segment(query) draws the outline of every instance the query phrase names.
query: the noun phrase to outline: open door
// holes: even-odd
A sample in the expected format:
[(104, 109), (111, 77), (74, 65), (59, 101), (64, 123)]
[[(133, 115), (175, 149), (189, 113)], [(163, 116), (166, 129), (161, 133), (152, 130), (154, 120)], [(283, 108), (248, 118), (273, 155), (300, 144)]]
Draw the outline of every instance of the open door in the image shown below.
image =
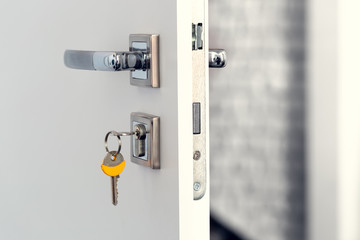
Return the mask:
[[(126, 0), (32, 1), (2, 1), (0, 9), (1, 46), (0, 103), (1, 112), (0, 163), (0, 239), (61, 239), (76, 240), (80, 239), (175, 240), (209, 239), (209, 215), (208, 82), (208, 51), (207, 0), (166, 0), (150, 1), (144, 0), (130, 1)], [(127, 163), (118, 182), (118, 204), (115, 208), (111, 202), (110, 177), (104, 175), (100, 167), (105, 156), (104, 141), (105, 134), (111, 130), (122, 132), (132, 131), (130, 118), (133, 112), (142, 112), (160, 117), (159, 144), (160, 170), (132, 161), (131, 137), (122, 137), (121, 153)], [(129, 73), (102, 71), (80, 71), (64, 67), (64, 51), (68, 49), (97, 51), (146, 52), (142, 47), (147, 40), (137, 39), (133, 34), (150, 34), (158, 37), (157, 62), (158, 85), (140, 82), (156, 73), (147, 70), (156, 63), (151, 62), (134, 75), (135, 65), (131, 65), (132, 56), (124, 55), (121, 61), (127, 61)], [(114, 64), (107, 56), (90, 52), (70, 59), (66, 66), (96, 70), (106, 70)], [(202, 150), (201, 173), (195, 172), (202, 182), (200, 186), (194, 181), (195, 161), (194, 151), (199, 146)], [(194, 143), (200, 135), (193, 136), (201, 133), (201, 143), (195, 147)], [(202, 81), (200, 86), (193, 82), (195, 76)], [(195, 96), (202, 96), (195, 101), (201, 105), (193, 105)], [(194, 95), (192, 90), (195, 85), (198, 93)], [(194, 120), (194, 114), (202, 118)], [(84, 65), (75, 65), (84, 60)], [(200, 190), (201, 194), (195, 195)]]

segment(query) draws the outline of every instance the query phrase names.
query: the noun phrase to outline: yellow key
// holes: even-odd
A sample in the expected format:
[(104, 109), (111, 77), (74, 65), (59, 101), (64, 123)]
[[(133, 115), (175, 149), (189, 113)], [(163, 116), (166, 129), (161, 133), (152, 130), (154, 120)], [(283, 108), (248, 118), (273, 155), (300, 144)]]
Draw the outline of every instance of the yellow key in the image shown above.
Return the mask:
[(107, 175), (111, 177), (112, 195), (112, 199), (113, 205), (117, 206), (118, 200), (118, 196), (117, 183), (119, 176), (124, 169), (125, 167), (125, 162), (123, 157), (121, 153), (117, 154), (116, 155), (116, 151), (112, 151), (112, 152), (107, 153), (101, 166), (102, 171)]

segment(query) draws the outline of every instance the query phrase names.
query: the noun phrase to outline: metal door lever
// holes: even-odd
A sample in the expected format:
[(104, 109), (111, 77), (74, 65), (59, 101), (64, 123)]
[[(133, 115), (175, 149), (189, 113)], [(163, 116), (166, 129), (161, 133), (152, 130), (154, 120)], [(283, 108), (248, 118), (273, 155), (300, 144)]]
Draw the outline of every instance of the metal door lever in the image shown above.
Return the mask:
[(131, 34), (129, 37), (129, 51), (92, 51), (70, 50), (66, 50), (64, 54), (64, 62), (65, 66), (75, 69), (106, 71), (119, 71), (130, 70), (130, 82), (132, 85), (159, 88), (160, 86), (159, 73), (159, 35), (149, 34)]
[(209, 67), (212, 68), (222, 68), (226, 66), (226, 51), (222, 49), (209, 49)]
[(139, 51), (135, 52), (104, 52), (90, 51), (70, 50), (66, 50), (64, 56), (64, 62), (67, 67), (75, 69), (91, 70), (110, 71), (136, 70), (145, 70), (149, 68), (149, 58), (148, 54)]

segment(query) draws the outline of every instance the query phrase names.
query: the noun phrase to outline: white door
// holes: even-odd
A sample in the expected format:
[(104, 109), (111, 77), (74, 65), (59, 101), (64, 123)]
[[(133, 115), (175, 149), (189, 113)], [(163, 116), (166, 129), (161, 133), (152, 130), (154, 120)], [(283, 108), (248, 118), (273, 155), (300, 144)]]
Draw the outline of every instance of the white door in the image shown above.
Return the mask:
[[(9, 240), (74, 239), (126, 239), (130, 240), (151, 239), (173, 240), (178, 239), (209, 239), (209, 186), (201, 199), (193, 200), (193, 157), (192, 34), (193, 15), (198, 13), (203, 16), (204, 57), (207, 53), (207, 0), (159, 0), (155, 1), (139, 0), (109, 0), (17, 1), (5, 1), (0, 2), (0, 28), (1, 32), (0, 49), (0, 99), (1, 119), (0, 130), (0, 239)], [(66, 49), (104, 51), (128, 51), (129, 35), (139, 33), (160, 35), (159, 55), (160, 88), (149, 88), (130, 85), (129, 72), (84, 71), (65, 68), (63, 56)], [(122, 137), (122, 154), (126, 161), (126, 167), (119, 180), (119, 204), (115, 207), (111, 204), (110, 179), (101, 172), (100, 166), (105, 155), (104, 136), (109, 130), (129, 131), (131, 112), (142, 112), (160, 116), (160, 169), (153, 169), (130, 162), (130, 137)], [(206, 63), (200, 71), (207, 71)], [(192, 10), (195, 3), (200, 7)]]

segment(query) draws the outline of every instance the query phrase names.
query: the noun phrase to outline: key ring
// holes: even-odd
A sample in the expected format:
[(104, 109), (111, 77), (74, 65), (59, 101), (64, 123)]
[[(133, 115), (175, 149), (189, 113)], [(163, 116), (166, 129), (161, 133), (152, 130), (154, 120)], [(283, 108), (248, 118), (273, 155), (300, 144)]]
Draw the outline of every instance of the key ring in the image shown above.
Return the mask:
[[(122, 136), (129, 136), (134, 135), (139, 136), (141, 133), (141, 127), (137, 127), (137, 128), (135, 131), (131, 132), (123, 132), (111, 131), (106, 134), (105, 139), (105, 146), (106, 152), (110, 153), (109, 149), (108, 148), (108, 137), (111, 135), (116, 136), (118, 139), (118, 149), (115, 155), (112, 156), (115, 156), (120, 153), (122, 144), (121, 137)], [(143, 129), (144, 127), (143, 131), (145, 134), (150, 132), (147, 132), (144, 126)]]
[(105, 137), (105, 143), (104, 141), (106, 152), (110, 153), (110, 152), (108, 148), (108, 139), (109, 135), (112, 135), (117, 137), (118, 139), (118, 149), (115, 155), (112, 154), (112, 156), (115, 156), (120, 153), (122, 144), (121, 137), (119, 136), (127, 136), (125, 135), (121, 135), (117, 132), (115, 131), (111, 131), (107, 133)]
[(119, 132), (121, 133), (114, 131), (113, 132), (114, 136), (130, 136), (136, 134), (136, 132)]

